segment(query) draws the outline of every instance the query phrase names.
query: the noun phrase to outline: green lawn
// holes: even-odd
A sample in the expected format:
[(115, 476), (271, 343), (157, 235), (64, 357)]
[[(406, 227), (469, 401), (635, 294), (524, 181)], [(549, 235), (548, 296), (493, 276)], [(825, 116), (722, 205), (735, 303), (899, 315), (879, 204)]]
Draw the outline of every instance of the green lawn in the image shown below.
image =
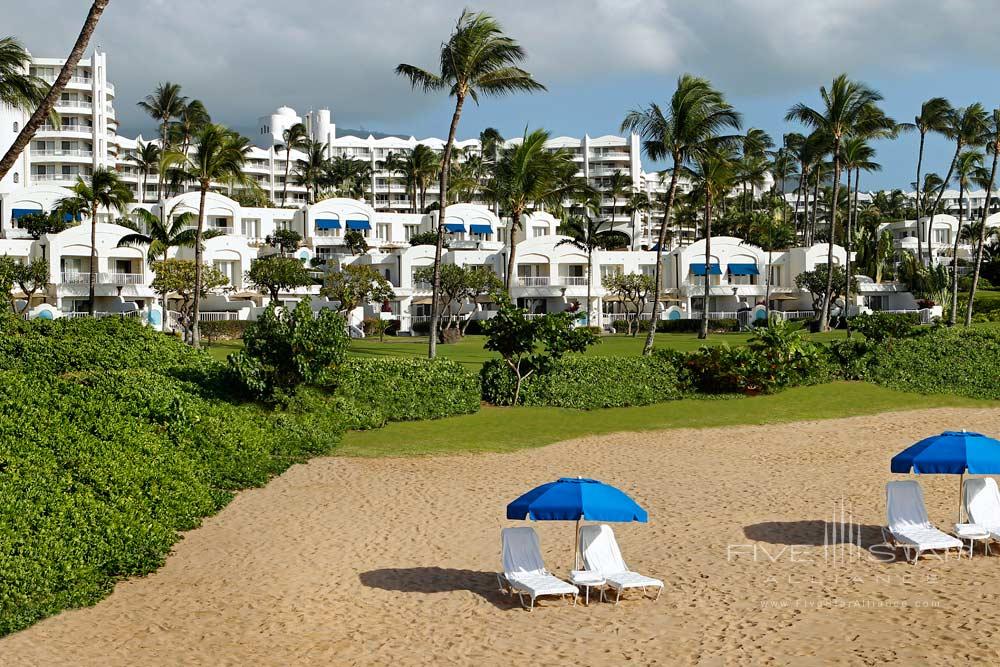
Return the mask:
[(347, 433), (338, 454), (348, 456), (393, 456), (477, 452), (501, 452), (540, 446), (571, 438), (617, 432), (680, 428), (764, 424), (871, 414), (888, 411), (952, 406), (998, 408), (997, 403), (944, 395), (925, 395), (900, 392), (865, 383), (839, 382), (825, 385), (794, 388), (775, 395), (730, 399), (687, 399), (640, 407), (606, 409), (587, 412), (556, 408), (519, 407), (515, 408), (484, 407), (479, 413), (430, 421), (392, 423), (379, 430)]

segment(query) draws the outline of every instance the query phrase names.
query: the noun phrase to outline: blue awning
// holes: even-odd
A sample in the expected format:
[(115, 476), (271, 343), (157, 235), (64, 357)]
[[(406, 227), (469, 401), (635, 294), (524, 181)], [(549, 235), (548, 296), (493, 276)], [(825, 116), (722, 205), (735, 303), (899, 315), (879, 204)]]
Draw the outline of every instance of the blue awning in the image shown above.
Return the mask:
[(63, 222), (71, 222), (75, 221), (79, 222), (82, 219), (80, 214), (75, 215), (71, 213), (65, 213), (63, 217)]
[(465, 225), (461, 223), (445, 223), (445, 229), (450, 233), (464, 233), (466, 230)]
[(347, 220), (346, 223), (347, 229), (352, 230), (371, 230), (371, 225), (368, 220)]
[[(705, 263), (693, 263), (691, 266), (691, 272), (697, 276), (705, 276)], [(711, 263), (709, 269), (709, 275), (721, 275), (721, 269), (719, 263)]]
[(337, 229), (341, 229), (341, 224), (339, 219), (317, 219), (315, 222), (316, 229), (320, 230)]
[(471, 224), (470, 229), (471, 233), (476, 234), (491, 234), (493, 231), (491, 225), (487, 224)]
[(12, 208), (12, 219), (16, 220), (27, 215), (34, 214), (43, 213), (42, 209)]
[(728, 266), (728, 270), (731, 275), (759, 275), (759, 271), (756, 264), (748, 263), (730, 263)]

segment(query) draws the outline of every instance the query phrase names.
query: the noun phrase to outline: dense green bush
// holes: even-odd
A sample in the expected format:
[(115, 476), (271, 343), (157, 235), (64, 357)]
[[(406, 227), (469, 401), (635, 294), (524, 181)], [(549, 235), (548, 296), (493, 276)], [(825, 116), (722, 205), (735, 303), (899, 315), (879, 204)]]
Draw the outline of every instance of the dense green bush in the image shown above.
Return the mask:
[(204, 321), (199, 323), (200, 332), (202, 337), (207, 340), (209, 344), (217, 340), (237, 339), (242, 337), (248, 326), (252, 324), (249, 320), (215, 320), (213, 321)]
[(1000, 331), (988, 329), (949, 329), (941, 327), (930, 330), (926, 335), (897, 341), (892, 345), (876, 346), (872, 351), (870, 378), (876, 383), (897, 389), (927, 393), (949, 393), (978, 398), (1000, 399)]
[[(672, 358), (662, 355), (647, 357), (606, 357), (571, 355), (554, 362), (545, 372), (532, 375), (522, 384), (520, 402), (525, 405), (589, 409), (643, 405), (680, 398), (681, 394), (677, 376), (677, 367)], [(485, 363), (481, 372), (484, 400), (500, 405), (510, 405), (513, 401), (517, 378), (507, 364), (496, 358)]]
[[(701, 319), (681, 319), (679, 320), (660, 320), (657, 324), (657, 332), (664, 333), (696, 333), (700, 331)], [(738, 321), (732, 318), (728, 319), (709, 320), (709, 331), (722, 333), (735, 331), (739, 329)], [(648, 331), (648, 322), (643, 330)]]
[(920, 317), (918, 313), (887, 313), (878, 311), (851, 318), (850, 322), (851, 328), (860, 333), (868, 340), (874, 343), (880, 343), (892, 339), (901, 339), (916, 335), (917, 331), (916, 327), (920, 324)]
[(337, 394), (351, 401), (354, 407), (363, 417), (356, 425), (371, 427), (381, 426), (388, 421), (429, 419), (476, 412), (480, 406), (480, 379), (457, 362), (441, 359), (434, 360), (399, 358), (382, 359), (350, 358), (339, 368)]
[(253, 396), (263, 399), (281, 398), (288, 393), (292, 393), (302, 384), (321, 383), (345, 357), (348, 343), (344, 319), (327, 308), (314, 315), (308, 299), (304, 299), (293, 309), (277, 309), (272, 303), (244, 333), (245, 350), (229, 356), (229, 366), (232, 373)]

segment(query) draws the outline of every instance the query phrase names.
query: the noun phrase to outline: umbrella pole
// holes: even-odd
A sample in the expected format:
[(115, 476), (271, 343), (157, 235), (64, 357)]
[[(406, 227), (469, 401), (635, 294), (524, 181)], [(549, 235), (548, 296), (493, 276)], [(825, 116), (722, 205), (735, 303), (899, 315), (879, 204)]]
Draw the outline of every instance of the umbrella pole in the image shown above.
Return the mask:
[(580, 569), (579, 564), (579, 541), (580, 523), (581, 519), (579, 517), (576, 522), (575, 530), (574, 549), (574, 570)]
[(958, 523), (961, 524), (962, 522), (962, 493), (964, 474), (964, 470), (960, 475), (959, 495), (958, 518)]

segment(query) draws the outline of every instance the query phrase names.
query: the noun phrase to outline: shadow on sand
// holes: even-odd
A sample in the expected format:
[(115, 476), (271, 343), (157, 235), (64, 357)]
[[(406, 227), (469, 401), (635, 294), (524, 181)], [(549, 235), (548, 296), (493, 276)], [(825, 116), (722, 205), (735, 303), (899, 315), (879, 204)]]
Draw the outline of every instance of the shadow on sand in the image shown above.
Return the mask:
[(388, 568), (369, 571), (359, 574), (360, 582), (365, 586), (395, 592), (428, 594), (461, 591), (469, 591), (481, 597), (500, 609), (506, 610), (521, 608), (517, 596), (510, 596), (501, 590), (495, 573), (478, 571), (435, 567), (416, 567), (414, 568)]
[(820, 520), (803, 520), (787, 522), (765, 522), (744, 526), (744, 535), (750, 540), (772, 544), (819, 546), (850, 543), (859, 544), (864, 549), (884, 543), (880, 526), (846, 523), (837, 523)]

